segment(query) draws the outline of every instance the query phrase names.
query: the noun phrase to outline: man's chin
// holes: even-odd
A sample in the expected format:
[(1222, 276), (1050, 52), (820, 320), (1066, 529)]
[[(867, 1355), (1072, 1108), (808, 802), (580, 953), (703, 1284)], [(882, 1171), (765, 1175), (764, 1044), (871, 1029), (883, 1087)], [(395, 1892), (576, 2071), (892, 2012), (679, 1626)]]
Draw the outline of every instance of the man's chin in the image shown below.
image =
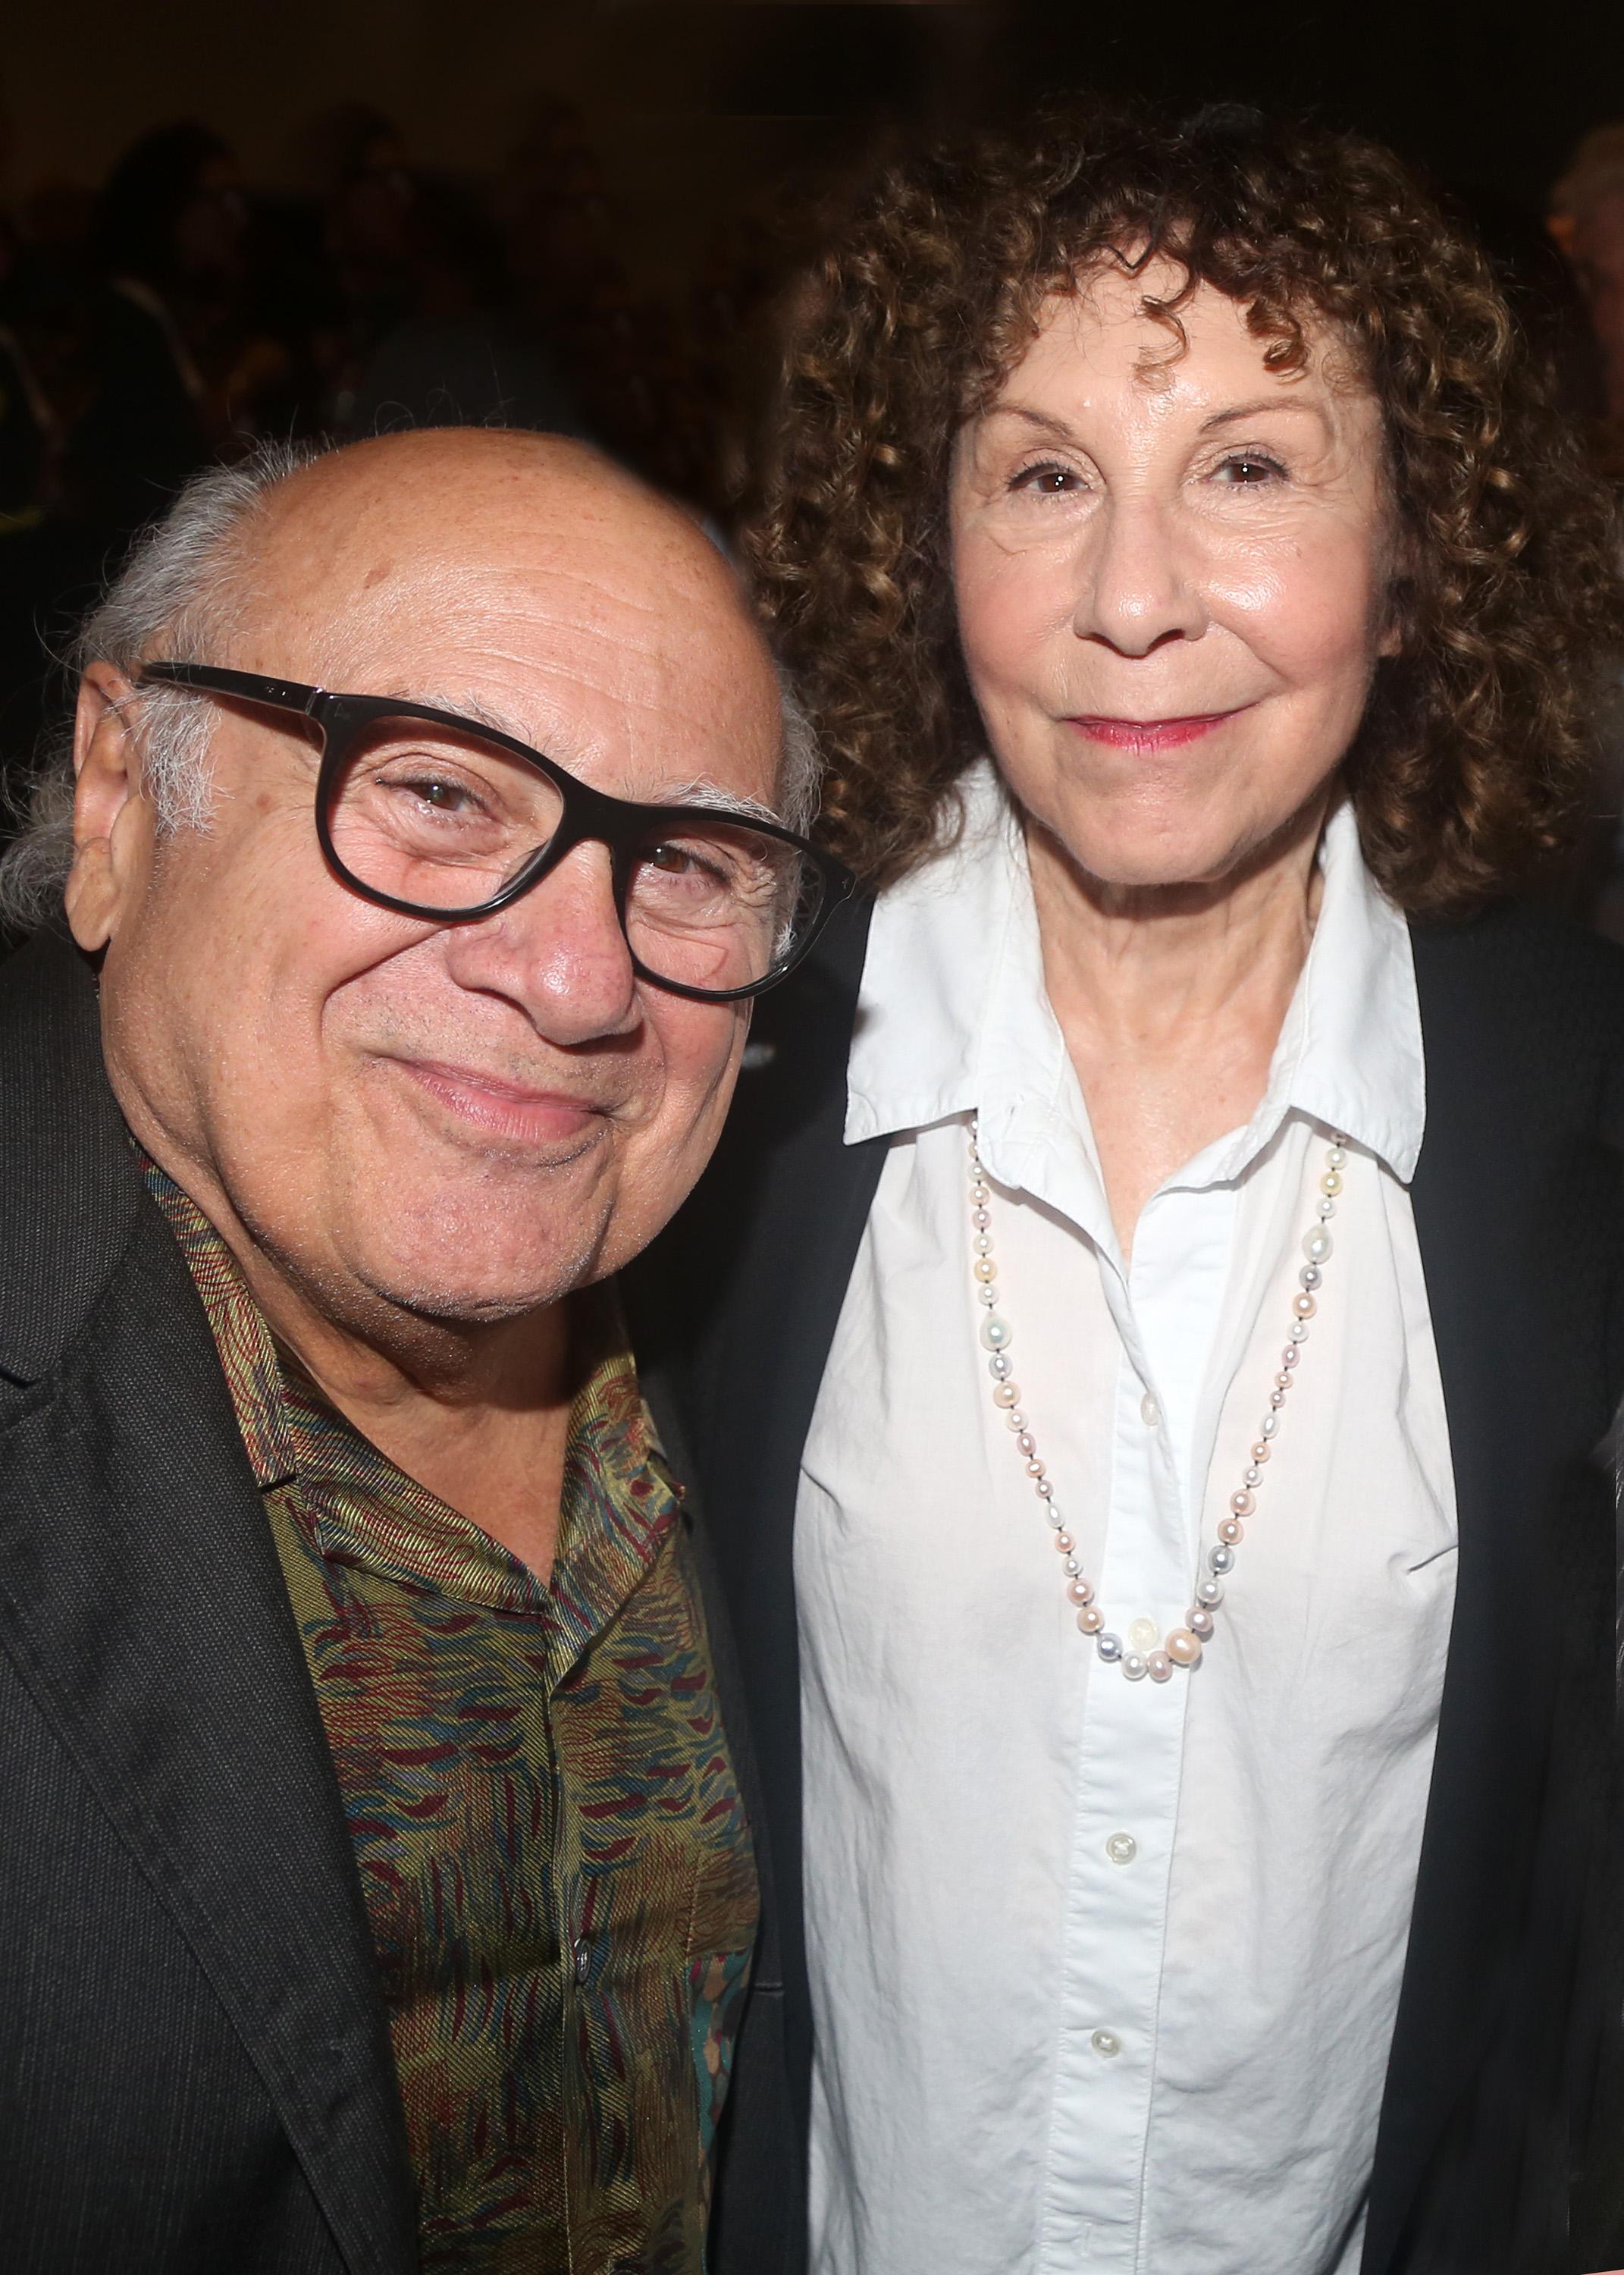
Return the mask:
[(525, 1268), (491, 1266), (485, 1270), (471, 1270), (465, 1258), (455, 1268), (436, 1269), (431, 1265), (404, 1266), (398, 1262), (361, 1271), (373, 1293), (397, 1309), (427, 1321), (454, 1325), (495, 1324), (543, 1311), (600, 1275), (590, 1253)]

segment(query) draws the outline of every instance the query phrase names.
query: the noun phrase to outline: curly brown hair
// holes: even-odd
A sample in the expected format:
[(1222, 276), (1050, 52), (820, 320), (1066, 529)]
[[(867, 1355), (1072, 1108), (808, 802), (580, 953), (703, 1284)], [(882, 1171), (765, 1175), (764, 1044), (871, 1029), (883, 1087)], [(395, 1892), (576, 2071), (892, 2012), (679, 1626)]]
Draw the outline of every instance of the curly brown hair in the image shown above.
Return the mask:
[(1165, 256), (1183, 270), (1182, 290), (1142, 306), (1178, 330), (1178, 310), (1202, 282), (1240, 302), (1273, 369), (1299, 369), (1310, 351), (1303, 326), (1333, 326), (1355, 353), (1384, 413), (1402, 564), (1393, 597), (1401, 650), (1379, 668), (1364, 722), (1345, 763), (1368, 863), (1394, 901), (1417, 913), (1460, 913), (1505, 890), (1566, 836), (1590, 771), (1593, 676), (1624, 631), (1613, 501), (1529, 351), (1484, 253), (1391, 152), (1361, 139), (1227, 109), (1174, 126), (1138, 109), (1089, 103), (1048, 112), (1031, 129), (891, 162), (867, 185), (800, 292), (761, 495), (744, 533), (762, 607), (810, 708), (830, 767), (822, 828), (828, 843), (876, 886), (899, 877), (953, 830), (956, 780), (986, 744), (959, 652), (947, 550), (947, 480), (955, 433), (991, 400), (1037, 330), (1045, 305), (1108, 259), (1139, 269)]

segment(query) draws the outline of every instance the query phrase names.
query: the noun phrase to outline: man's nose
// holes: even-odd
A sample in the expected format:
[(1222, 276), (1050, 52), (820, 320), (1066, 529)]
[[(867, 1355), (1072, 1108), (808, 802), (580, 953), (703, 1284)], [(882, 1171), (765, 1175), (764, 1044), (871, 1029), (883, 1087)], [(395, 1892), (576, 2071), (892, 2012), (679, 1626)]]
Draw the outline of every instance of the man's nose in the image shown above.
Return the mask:
[(1156, 495), (1132, 494), (1109, 495), (1092, 524), (1079, 559), (1079, 586), (1072, 627), (1079, 638), (1099, 639), (1127, 656), (1144, 657), (1170, 637), (1198, 638), (1206, 626), (1207, 610), (1195, 576), (1189, 539), (1180, 529), (1176, 505)]
[(447, 969), (457, 984), (472, 991), (503, 995), (520, 1008), (542, 1038), (561, 1047), (587, 1043), (631, 1031), (640, 1015), (631, 958), (616, 905), (609, 852), (603, 845), (588, 843), (574, 847), (539, 885), (500, 914), (454, 928), (446, 938)]

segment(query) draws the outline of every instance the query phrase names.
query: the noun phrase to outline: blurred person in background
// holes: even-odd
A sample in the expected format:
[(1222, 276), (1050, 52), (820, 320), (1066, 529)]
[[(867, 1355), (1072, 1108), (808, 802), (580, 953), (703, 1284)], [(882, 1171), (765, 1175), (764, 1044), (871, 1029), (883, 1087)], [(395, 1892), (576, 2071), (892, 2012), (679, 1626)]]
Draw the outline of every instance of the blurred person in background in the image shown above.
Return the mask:
[(1611, 499), (1531, 359), (1483, 252), (1383, 148), (1227, 108), (1185, 123), (1086, 105), (882, 171), (801, 292), (752, 550), (762, 603), (811, 709), (828, 767), (823, 830), (871, 887), (758, 1022), (734, 1119), (690, 1207), (634, 1275), (640, 1333), (684, 1354), (688, 1427), (742, 1655), (782, 1919), (782, 2257), (822, 2275), (1039, 2275), (1064, 2267), (1207, 2275), (1580, 2275), (1624, 2258), (1613, 1484), (1605, 1452), (1624, 1386), (1624, 955), (1505, 897), (1562, 838), (1584, 793), (1594, 682), (1624, 623)]
[(1600, 126), (1582, 139), (1550, 198), (1550, 228), (1573, 267), (1602, 352), (1608, 469), (1624, 477), (1624, 122)]
[[(1617, 491), (1624, 480), (1624, 122), (1600, 126), (1582, 139), (1549, 199), (1548, 231), (1566, 259), (1590, 319), (1597, 365), (1598, 401), (1584, 404), (1599, 466)], [(1598, 818), (1579, 847), (1582, 867), (1575, 873), (1586, 912), (1608, 936), (1624, 942), (1624, 843), (1619, 833), (1620, 808), (1624, 805), (1624, 656), (1615, 655), (1598, 702), (1596, 726), (1598, 757), (1592, 807)]]
[(114, 167), (101, 193), (89, 261), (100, 287), (94, 298), (87, 352), (93, 376), (90, 397), (65, 440), (64, 472), (87, 518), (102, 527), (130, 533), (152, 517), (209, 454), (227, 422), (217, 383), (212, 395), (206, 365), (216, 382), (236, 344), (230, 332), (246, 215), (234, 160), (227, 145), (206, 127), (185, 121), (143, 136)]
[(585, 435), (579, 411), (536, 326), (520, 316), (500, 233), (475, 186), (420, 177), (414, 185), (409, 223), (408, 301), (401, 320), (378, 341), (359, 378), (348, 424), (360, 436), (410, 426), (488, 425)]

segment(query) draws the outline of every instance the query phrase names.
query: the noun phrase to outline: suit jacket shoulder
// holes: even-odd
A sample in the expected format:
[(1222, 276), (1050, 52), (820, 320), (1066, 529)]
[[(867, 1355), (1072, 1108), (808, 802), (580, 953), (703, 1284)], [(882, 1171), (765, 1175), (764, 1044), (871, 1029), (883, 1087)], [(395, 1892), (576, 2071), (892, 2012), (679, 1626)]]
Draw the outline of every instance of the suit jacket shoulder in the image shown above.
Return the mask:
[(412, 2181), (375, 1962), (337, 1786), (278, 1566), (205, 1317), (178, 1249), (147, 1195), (102, 1068), (95, 986), (71, 945), (46, 936), (0, 970), (0, 2178), (11, 2257), (44, 2275), (93, 2275), (110, 2265), (400, 2275), (416, 2263)]

